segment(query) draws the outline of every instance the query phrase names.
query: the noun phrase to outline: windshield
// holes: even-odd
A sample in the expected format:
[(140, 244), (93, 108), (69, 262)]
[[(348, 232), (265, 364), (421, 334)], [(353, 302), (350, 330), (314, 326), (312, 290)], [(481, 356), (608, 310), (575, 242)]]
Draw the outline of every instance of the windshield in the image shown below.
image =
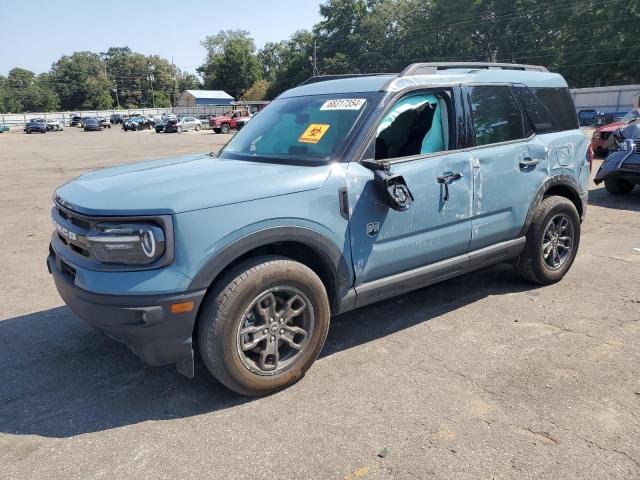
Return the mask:
[(622, 116), (621, 121), (628, 123), (640, 117), (640, 110), (633, 110), (626, 113), (626, 114)]
[(244, 159), (250, 160), (263, 159), (327, 160), (340, 149), (358, 122), (372, 109), (383, 94), (379, 92), (368, 93), (332, 94), (287, 98), (275, 100), (235, 135), (219, 155), (223, 158)]

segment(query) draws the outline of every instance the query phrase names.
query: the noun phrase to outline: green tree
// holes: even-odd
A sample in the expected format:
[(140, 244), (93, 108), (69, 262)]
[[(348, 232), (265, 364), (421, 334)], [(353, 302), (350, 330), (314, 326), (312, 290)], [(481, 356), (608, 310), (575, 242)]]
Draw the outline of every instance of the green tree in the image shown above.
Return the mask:
[(278, 47), (278, 59), (277, 63), (273, 63), (274, 67), (270, 73), (270, 85), (267, 94), (267, 98), (274, 98), (280, 93), (301, 83), (313, 75), (313, 70), (309, 58), (312, 54), (313, 44), (313, 36), (310, 31), (300, 30), (291, 35), (289, 40)]
[(56, 90), (59, 96), (62, 107), (66, 109), (93, 108), (100, 109), (109, 108), (113, 105), (112, 92), (114, 86), (112, 80), (108, 77), (105, 66), (99, 54), (87, 51), (82, 52), (76, 52), (69, 56), (63, 56), (52, 66), (51, 77)]
[(253, 39), (249, 36), (249, 32), (241, 30), (227, 30), (211, 36), (206, 37), (202, 44), (207, 51), (207, 57), (205, 63), (197, 69), (204, 78), (204, 88), (224, 90), (235, 98), (241, 98), (244, 92), (252, 86), (255, 82), (261, 78), (262, 70), (255, 52), (255, 45)]
[(266, 99), (270, 84), (267, 80), (263, 79), (259, 80), (247, 90), (244, 92), (242, 99), (248, 101), (252, 100), (257, 101)]

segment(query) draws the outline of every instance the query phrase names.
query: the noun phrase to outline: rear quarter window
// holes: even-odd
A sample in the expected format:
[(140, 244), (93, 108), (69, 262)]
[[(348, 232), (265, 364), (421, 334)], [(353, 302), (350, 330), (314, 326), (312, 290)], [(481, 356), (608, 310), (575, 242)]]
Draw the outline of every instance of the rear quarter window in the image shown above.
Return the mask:
[(536, 133), (541, 134), (575, 129), (579, 128), (578, 120), (573, 102), (567, 88), (534, 88), (523, 86), (517, 86), (515, 89), (519, 98)]

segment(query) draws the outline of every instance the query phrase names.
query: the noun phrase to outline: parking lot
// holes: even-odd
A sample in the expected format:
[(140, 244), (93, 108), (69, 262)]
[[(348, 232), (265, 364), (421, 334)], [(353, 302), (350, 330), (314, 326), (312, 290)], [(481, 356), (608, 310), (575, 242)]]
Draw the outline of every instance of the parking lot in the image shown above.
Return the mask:
[(589, 209), (576, 262), (561, 284), (538, 288), (522, 282), (510, 266), (500, 265), (334, 318), (324, 351), (303, 380), (291, 388), (263, 399), (242, 398), (209, 379), (202, 364), (196, 367), (196, 379), (188, 380), (169, 367), (145, 367), (127, 348), (85, 325), (62, 304), (45, 265), (51, 226), (49, 211), (54, 187), (86, 171), (139, 160), (219, 149), (230, 137), (205, 131), (160, 135), (150, 131), (124, 133), (118, 128), (92, 133), (69, 127), (65, 131), (28, 135), (18, 132), (0, 135), (1, 278), (0, 299), (0, 477), (9, 479), (40, 478), (80, 479), (101, 478), (286, 478), (290, 479), (375, 478), (530, 478), (535, 479), (604, 478), (640, 478), (640, 187), (630, 196), (615, 197), (591, 183)]

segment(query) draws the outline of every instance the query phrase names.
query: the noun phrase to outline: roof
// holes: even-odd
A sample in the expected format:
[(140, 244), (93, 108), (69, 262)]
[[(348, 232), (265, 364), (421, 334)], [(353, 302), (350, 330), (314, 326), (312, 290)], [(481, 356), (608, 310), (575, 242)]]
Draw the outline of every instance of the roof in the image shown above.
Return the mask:
[(564, 88), (568, 86), (562, 75), (541, 71), (465, 68), (451, 68), (430, 74), (401, 76), (397, 74), (389, 74), (341, 78), (305, 84), (282, 93), (279, 98), (284, 98), (308, 95), (348, 93), (381, 91), (394, 92), (402, 90), (411, 86), (440, 86), (456, 84), (495, 83), (505, 83), (522, 84), (533, 87), (559, 87)]
[(233, 100), (234, 98), (226, 92), (219, 90), (186, 90), (185, 92), (191, 95), (196, 98), (213, 99), (229, 99)]

